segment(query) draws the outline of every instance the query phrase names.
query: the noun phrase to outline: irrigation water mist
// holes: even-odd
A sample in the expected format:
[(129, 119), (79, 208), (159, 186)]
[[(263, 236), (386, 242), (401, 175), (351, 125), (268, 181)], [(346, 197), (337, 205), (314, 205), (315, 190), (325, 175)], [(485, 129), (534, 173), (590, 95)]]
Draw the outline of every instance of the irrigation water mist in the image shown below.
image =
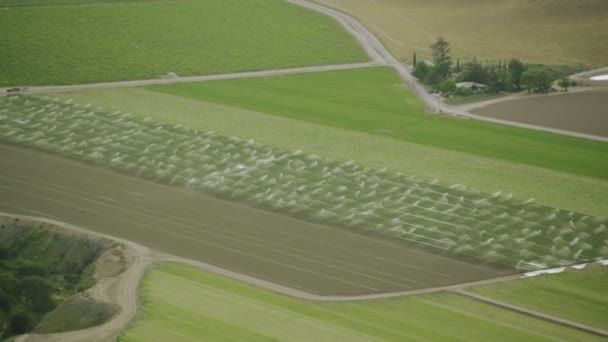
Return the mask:
[(148, 119), (143, 120), (118, 112), (111, 113), (66, 101), (45, 97), (23, 96), (9, 96), (0, 99), (0, 140), (22, 144), (61, 154), (161, 182), (213, 192), (348, 227), (388, 235), (423, 247), (461, 255), (484, 262), (491, 262), (530, 270), (608, 258), (608, 220), (535, 204), (532, 200), (518, 201), (500, 193), (488, 194), (468, 189), (462, 184), (446, 185), (434, 180), (429, 182), (416, 177), (362, 167), (353, 162), (336, 162), (298, 151), (293, 152), (260, 145), (251, 140), (223, 136), (179, 126), (163, 125)]

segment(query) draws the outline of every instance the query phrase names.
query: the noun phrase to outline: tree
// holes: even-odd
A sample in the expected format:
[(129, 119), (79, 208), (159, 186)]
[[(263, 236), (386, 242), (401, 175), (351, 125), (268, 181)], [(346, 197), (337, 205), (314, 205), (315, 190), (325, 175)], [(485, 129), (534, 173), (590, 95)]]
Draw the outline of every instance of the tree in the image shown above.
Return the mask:
[(439, 77), (440, 79), (444, 79), (448, 77), (450, 74), (450, 63), (448, 62), (442, 62), (440, 63), (435, 65), (433, 68)]
[(570, 80), (567, 78), (562, 78), (558, 83), (559, 86), (567, 92), (570, 85)]
[(13, 332), (17, 334), (21, 334), (30, 331), (33, 327), (34, 324), (30, 316), (26, 313), (22, 312), (19, 312), (12, 315), (11, 318), (10, 327)]
[(542, 70), (529, 70), (522, 73), (521, 78), (521, 83), (527, 87), (529, 94), (533, 90), (541, 92), (546, 92), (551, 88), (551, 84), (552, 80), (550, 75), (546, 71)]
[(508, 70), (511, 76), (511, 79), (513, 84), (517, 90), (521, 90), (522, 80), (522, 75), (525, 70), (526, 72), (526, 68), (522, 62), (518, 59), (512, 58), (514, 59), (511, 59), (508, 65)]
[(459, 58), (457, 58), (456, 67), (456, 72), (460, 73), (459, 72), (461, 71), (460, 68)]
[(479, 62), (473, 61), (465, 66), (462, 75), (461, 80), (464, 81), (480, 83), (485, 84), (488, 78), (487, 72)]
[(441, 80), (441, 78), (437, 72), (435, 68), (431, 68), (428, 73), (424, 79), (424, 83), (434, 86), (438, 84)]
[(441, 92), (446, 93), (452, 93), (456, 91), (457, 87), (455, 83), (452, 80), (448, 79), (443, 79), (439, 84), (438, 88)]
[(431, 48), (434, 62), (436, 65), (445, 62), (449, 63), (451, 58), (449, 54), (451, 49), (449, 44), (443, 37), (439, 37), (436, 42), (429, 47)]
[(421, 61), (416, 64), (414, 70), (413, 75), (420, 80), (424, 80), (429, 72), (430, 68), (425, 62)]
[(417, 59), (416, 52), (414, 52), (413, 57), (413, 61), (412, 65), (415, 67), (417, 63)]

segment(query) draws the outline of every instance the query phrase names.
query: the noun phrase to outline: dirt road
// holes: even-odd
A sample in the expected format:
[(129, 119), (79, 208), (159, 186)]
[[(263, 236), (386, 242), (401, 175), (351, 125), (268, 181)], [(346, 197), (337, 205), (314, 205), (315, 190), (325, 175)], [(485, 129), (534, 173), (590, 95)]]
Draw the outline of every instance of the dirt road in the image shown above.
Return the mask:
[[(363, 47), (374, 61), (380, 63), (384, 63), (394, 68), (400, 77), (404, 82), (425, 104), (428, 111), (484, 121), (505, 125), (553, 133), (604, 142), (608, 142), (607, 138), (576, 132), (535, 125), (527, 124), (511, 121), (498, 119), (472, 114), (465, 108), (453, 107), (445, 104), (438, 98), (429, 93), (411, 74), (410, 68), (400, 63), (384, 46), (375, 35), (354, 18), (342, 12), (319, 4), (313, 3), (307, 0), (286, 0), (292, 3), (320, 12), (333, 18), (341, 24)], [(592, 72), (598, 72), (608, 68), (593, 70)]]
[(561, 325), (603, 337), (608, 337), (608, 331), (583, 324), (573, 321), (531, 310), (500, 301), (473, 293), (467, 291), (461, 288), (452, 292), (462, 296), (505, 309), (529, 316)]
[[(124, 81), (69, 85), (45, 86), (39, 86), (29, 87), (25, 93), (29, 94), (44, 93), (53, 93), (75, 91), (92, 89), (118, 88), (157, 85), (194, 82), (236, 79), (265, 77), (304, 73), (308, 73), (330, 71), (366, 68), (384, 65), (387, 63), (371, 62), (359, 63), (332, 65), (305, 67), (285, 69), (270, 70), (247, 72), (200, 76), (177, 77), (173, 78)], [(7, 88), (0, 88), (0, 96), (9, 94), (6, 91), (12, 87)]]
[(396, 59), (386, 48), (374, 34), (353, 17), (337, 10), (305, 0), (286, 0), (289, 2), (321, 13), (329, 16), (333, 18), (345, 28), (362, 46), (374, 62), (387, 65), (393, 67), (406, 85), (425, 103), (427, 110), (434, 112), (441, 112), (443, 107), (439, 99), (428, 93), (428, 92), (411, 74), (410, 69)]

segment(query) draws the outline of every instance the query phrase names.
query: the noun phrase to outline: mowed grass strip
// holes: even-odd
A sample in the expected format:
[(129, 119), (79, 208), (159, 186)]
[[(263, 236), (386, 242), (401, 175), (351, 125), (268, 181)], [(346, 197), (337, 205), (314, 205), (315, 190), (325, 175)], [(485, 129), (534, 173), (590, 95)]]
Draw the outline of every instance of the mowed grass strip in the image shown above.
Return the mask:
[(182, 1), (111, 3), (106, 1), (96, 4), (88, 1), (86, 6), (55, 6), (10, 8), (0, 11), (0, 29), (4, 35), (0, 42), (0, 59), (3, 65), (0, 75), (0, 86), (20, 85), (71, 84), (125, 80), (160, 78), (171, 72), (184, 76), (286, 68), (303, 66), (335, 64), (365, 61), (369, 58), (356, 42), (333, 19), (281, 0), (252, 1), (248, 0), (180, 0)]
[(492, 124), (474, 120), (456, 119), (423, 113), (423, 104), (413, 94), (404, 88), (395, 72), (388, 68), (368, 68), (362, 69), (262, 78), (152, 86), (148, 89), (185, 97), (202, 100), (334, 127), (392, 137), (409, 142), (565, 172), (604, 179), (608, 179), (608, 144), (524, 129)]
[(236, 281), (176, 263), (162, 263), (150, 271), (144, 280), (142, 290), (143, 312), (139, 319), (121, 336), (120, 341), (162, 341), (175, 339), (229, 341), (241, 338), (247, 340), (306, 341), (390, 341), (430, 340), (437, 341), (505, 341), (524, 340), (547, 341), (562, 339), (573, 341), (593, 341), (601, 339), (584, 333), (496, 308), (455, 295), (445, 293), (374, 301), (333, 303), (316, 303), (306, 302), (283, 296)]
[(608, 52), (608, 44), (597, 43), (608, 40), (608, 23), (605, 19), (608, 14), (608, 2), (601, 0), (558, 1), (550, 0), (436, 0), (432, 1), (418, 0), (313, 0), (327, 6), (337, 8), (358, 18), (399, 58), (411, 62), (414, 50), (418, 55), (418, 61), (422, 57), (431, 58), (429, 46), (439, 36), (445, 37), (452, 45), (452, 55), (459, 57), (476, 57), (481, 61), (519, 57), (531, 63), (560, 64), (593, 66), (598, 67), (606, 65)]
[(538, 276), (511, 282), (494, 284), (471, 289), (471, 291), (492, 298), (529, 309), (564, 318), (603, 329), (608, 331), (608, 267), (594, 265), (586, 269), (577, 271), (571, 269), (559, 274)]
[(504, 193), (513, 193), (514, 198), (525, 200), (532, 198), (543, 204), (597, 216), (605, 215), (608, 204), (608, 181), (514, 162), (415, 143), (380, 135), (317, 124), (276, 115), (271, 115), (235, 107), (192, 99), (140, 88), (83, 91), (60, 94), (61, 99), (102, 106), (105, 110), (129, 112), (140, 118), (148, 117), (159, 123), (177, 124), (205, 131), (213, 131), (224, 136), (236, 136), (246, 139), (253, 139), (262, 144), (294, 151), (299, 149), (334, 160), (343, 161), (354, 160), (361, 165), (379, 169), (387, 167), (390, 171), (413, 175), (429, 180), (436, 178), (447, 184), (463, 184), (490, 194), (500, 190)]

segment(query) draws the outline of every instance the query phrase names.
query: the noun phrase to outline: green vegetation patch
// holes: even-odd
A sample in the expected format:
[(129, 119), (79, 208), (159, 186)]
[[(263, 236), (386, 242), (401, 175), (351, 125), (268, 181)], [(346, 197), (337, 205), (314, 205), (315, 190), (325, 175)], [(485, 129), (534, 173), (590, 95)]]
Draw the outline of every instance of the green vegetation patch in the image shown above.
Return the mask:
[(335, 341), (339, 340), (356, 341), (406, 341), (413, 340), (454, 341), (482, 341), (545, 340), (564, 339), (572, 341), (591, 341), (600, 339), (581, 332), (524, 316), (446, 293), (384, 300), (355, 302), (315, 303), (300, 301), (186, 266), (173, 263), (164, 263), (150, 271), (143, 282), (142, 297), (144, 304), (142, 316), (121, 336), (120, 341), (161, 341), (179, 339), (235, 340), (241, 337), (250, 341)]
[(84, 329), (98, 325), (107, 321), (120, 311), (120, 307), (114, 304), (101, 302), (83, 295), (79, 294), (69, 298), (62, 303), (54, 310), (44, 317), (44, 318), (36, 328), (34, 332), (41, 334), (61, 332)]
[(414, 94), (404, 89), (399, 79), (391, 68), (370, 68), (341, 71), (291, 75), (276, 77), (154, 86), (147, 88), (162, 92), (286, 117), (340, 128), (388, 136), (409, 142), (564, 172), (604, 179), (608, 179), (608, 144), (530, 130), (470, 120), (456, 119), (423, 113), (423, 106)]
[(511, 282), (495, 284), (472, 288), (473, 292), (529, 309), (590, 325), (604, 330), (608, 329), (608, 291), (608, 267), (595, 265), (579, 271), (570, 269), (558, 274), (538, 276)]
[(68, 236), (52, 231), (47, 228), (22, 222), (18, 219), (11, 220), (3, 219), (0, 226), (0, 323), (4, 330), (3, 337), (24, 333), (32, 330), (45, 315), (52, 310), (66, 298), (87, 288), (91, 283), (93, 263), (106, 247), (102, 243), (78, 236)]
[(0, 30), (4, 33), (0, 43), (0, 56), (3, 66), (0, 76), (0, 86), (19, 85), (71, 84), (110, 81), (159, 78), (171, 72), (184, 76), (285, 68), (302, 66), (347, 63), (367, 60), (367, 56), (357, 43), (334, 20), (320, 14), (280, 0), (253, 1), (247, 0), (185, 0), (181, 1), (100, 4), (85, 6), (61, 6), (10, 8), (0, 11)]
[(354, 131), (246, 110), (240, 108), (211, 103), (139, 88), (78, 91), (59, 95), (65, 100), (72, 99), (77, 102), (103, 106), (105, 110), (129, 112), (141, 119), (149, 118), (159, 123), (184, 126), (203, 131), (214, 131), (221, 135), (253, 139), (262, 144), (288, 150), (302, 150), (308, 153), (314, 153), (329, 159), (340, 161), (354, 160), (363, 166), (414, 175), (427, 180), (439, 179), (446, 184), (464, 184), (487, 193), (493, 193), (499, 190), (512, 193), (514, 198), (525, 200), (534, 197), (539, 202), (547, 205), (598, 216), (605, 215), (608, 204), (608, 181), (501, 160), (451, 150), (413, 143), (380, 135)]

